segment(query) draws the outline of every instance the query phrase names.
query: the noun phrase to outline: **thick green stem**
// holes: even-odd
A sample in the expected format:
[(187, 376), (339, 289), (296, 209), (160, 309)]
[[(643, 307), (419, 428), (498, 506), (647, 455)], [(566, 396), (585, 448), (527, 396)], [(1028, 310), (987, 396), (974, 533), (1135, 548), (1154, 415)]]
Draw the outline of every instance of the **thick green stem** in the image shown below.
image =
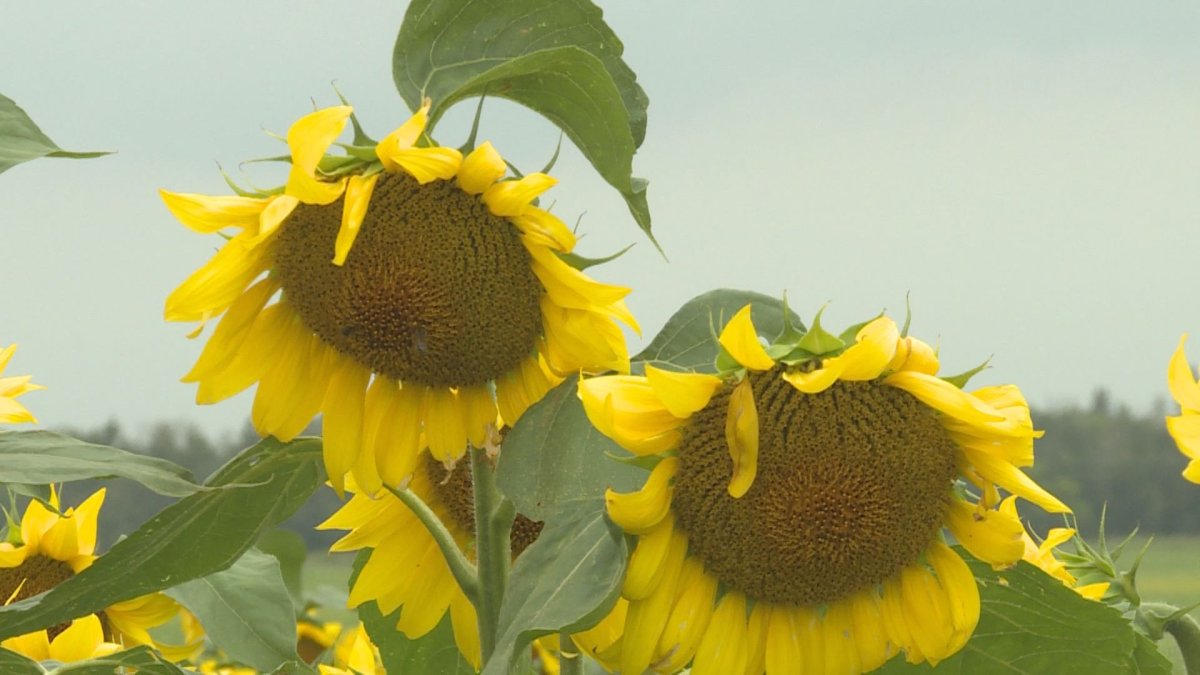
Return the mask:
[(466, 596), (475, 604), (479, 596), (479, 577), (476, 567), (469, 562), (460, 549), (453, 536), (429, 506), (417, 495), (408, 489), (401, 490), (388, 486), (388, 490), (404, 503), (420, 519), (437, 543), (453, 575)]
[(583, 675), (584, 671), (582, 656), (569, 634), (564, 632), (560, 634), (559, 638), (560, 648), (560, 675)]
[(496, 487), (494, 471), (484, 450), (471, 448), (471, 459), (476, 527), (476, 545), (479, 576), (479, 593), (476, 605), (483, 664), (487, 663), (494, 652), (499, 624), (500, 610), (504, 595), (511, 556), (510, 534), (514, 513), (511, 503), (507, 503)]
[(1184, 614), (1167, 622), (1164, 627), (1166, 632), (1170, 633), (1178, 645), (1183, 657), (1187, 674), (1192, 675), (1200, 675), (1200, 625), (1190, 615)]

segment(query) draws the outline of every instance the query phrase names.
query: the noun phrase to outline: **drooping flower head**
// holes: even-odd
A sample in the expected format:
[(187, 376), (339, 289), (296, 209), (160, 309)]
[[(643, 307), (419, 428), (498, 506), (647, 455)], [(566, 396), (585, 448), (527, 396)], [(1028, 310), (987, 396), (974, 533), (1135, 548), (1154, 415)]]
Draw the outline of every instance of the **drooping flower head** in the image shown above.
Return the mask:
[(791, 327), (771, 346), (761, 344), (747, 305), (722, 329), (718, 375), (669, 371), (647, 364), (644, 376), (608, 376), (582, 380), (579, 393), (592, 424), (636, 455), (657, 462), (640, 492), (606, 494), (608, 516), (637, 539), (621, 594), (629, 602), (621, 640), (595, 655), (624, 672), (676, 672), (691, 664), (692, 673), (859, 673), (874, 670), (899, 651), (911, 662), (938, 662), (959, 650), (974, 631), (980, 610), (978, 588), (968, 565), (942, 538), (947, 528), (971, 554), (996, 566), (1012, 565), (1024, 554), (1023, 529), (1015, 513), (1001, 509), (1000, 488), (1057, 513), (1069, 510), (1019, 470), (1033, 462), (1034, 431), (1025, 399), (1014, 386), (985, 387), (966, 393), (959, 378), (939, 378), (940, 361), (930, 345), (902, 334), (893, 321), (881, 316), (835, 337), (816, 324), (805, 333)]
[(300, 433), (319, 412), (324, 415), (325, 460), (331, 482), (340, 491), (345, 474), (352, 473), (360, 489), (374, 494), (384, 482), (395, 486), (417, 467), (422, 434), (434, 458), (449, 465), (471, 445), (484, 448), (491, 428), (511, 424), (565, 375), (583, 368), (628, 370), (628, 356), (619, 322), (637, 328), (623, 300), (629, 289), (598, 283), (564, 261), (576, 238), (561, 220), (533, 202), (557, 181), (540, 172), (509, 180), (507, 164), (488, 142), (463, 157), (458, 150), (433, 145), (424, 135), (429, 102), (410, 119), (374, 146), (349, 146), (350, 156), (325, 155), (351, 116), (350, 106), (331, 107), (300, 118), (287, 134), (293, 166), (285, 187), (260, 195), (210, 196), (162, 192), (166, 205), (181, 222), (199, 232), (232, 235), (216, 255), (169, 296), (164, 314), (169, 321), (202, 321), (223, 315), (194, 368), (183, 379), (199, 385), (197, 401), (212, 404), (258, 383), (251, 419), (259, 433), (288, 440)]
[[(396, 628), (411, 639), (417, 639), (434, 630), (449, 611), (455, 641), (464, 658), (478, 670), (482, 662), (476, 610), (456, 580), (438, 545), (426, 527), (406, 505), (388, 491), (374, 497), (359, 493), (317, 528), (351, 530), (331, 547), (331, 551), (352, 551), (367, 548), (371, 553), (351, 588), (349, 603), (353, 608), (374, 600), (384, 616), (400, 609)], [(469, 468), (461, 466), (448, 470), (426, 453), (407, 486), (433, 510), (469, 560), (474, 558), (474, 494)], [(514, 561), (540, 536), (544, 524), (517, 513), (511, 532), (510, 546)]]
[(1188, 335), (1183, 335), (1170, 361), (1168, 369), (1168, 384), (1172, 397), (1181, 408), (1181, 415), (1166, 417), (1166, 425), (1180, 452), (1188, 458), (1189, 462), (1182, 474), (1189, 482), (1200, 483), (1200, 386), (1187, 359), (1184, 347)]
[[(49, 507), (34, 499), (29, 503), (20, 521), (19, 532), (10, 532), (6, 541), (0, 541), (0, 603), (8, 604), (34, 596), (49, 590), (90, 566), (96, 558), (97, 519), (106, 491), (102, 488), (75, 507), (61, 511), (57, 491), (52, 488)], [(170, 645), (153, 639), (148, 631), (168, 622), (179, 614), (180, 606), (162, 593), (153, 593), (111, 605), (99, 613), (66, 624), (4, 640), (1, 646), (38, 660), (50, 658), (64, 660), (61, 656), (69, 654), (72, 660), (81, 660), (140, 645), (152, 646), (174, 660), (182, 660), (195, 654), (200, 644)]]
[[(10, 376), (0, 378), (0, 423), (37, 423), (36, 419), (30, 411), (17, 401), (17, 397), (28, 392), (43, 389), (40, 385), (31, 384), (31, 376)], [(0, 377), (4, 372), (18, 346), (14, 344), (0, 350)]]

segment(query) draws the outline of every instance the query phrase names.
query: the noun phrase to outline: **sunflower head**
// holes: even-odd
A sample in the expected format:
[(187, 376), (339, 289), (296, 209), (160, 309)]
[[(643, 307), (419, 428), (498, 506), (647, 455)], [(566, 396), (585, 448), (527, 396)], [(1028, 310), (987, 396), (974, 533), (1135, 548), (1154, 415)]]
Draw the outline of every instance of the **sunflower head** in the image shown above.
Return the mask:
[(1168, 430), (1180, 451), (1189, 461), (1183, 472), (1184, 478), (1193, 483), (1200, 483), (1200, 386), (1193, 370), (1189, 363), (1184, 349), (1187, 335), (1181, 338), (1168, 366), (1168, 384), (1172, 397), (1182, 410), (1178, 416), (1167, 416), (1166, 423)]
[(451, 465), (469, 446), (484, 447), (497, 427), (509, 425), (565, 375), (583, 369), (628, 370), (628, 354), (619, 323), (638, 328), (623, 299), (630, 289), (598, 283), (567, 262), (576, 238), (559, 218), (537, 205), (537, 198), (557, 182), (543, 172), (509, 178), (509, 167), (489, 142), (466, 154), (434, 144), (425, 133), (429, 101), (383, 141), (368, 147), (347, 146), (348, 155), (327, 154), (353, 113), (347, 105), (319, 110), (298, 120), (287, 134), (292, 166), (286, 185), (268, 192), (227, 197), (162, 192), (168, 208), (187, 226), (202, 233), (223, 232), (228, 240), (217, 254), (169, 296), (165, 314), (168, 320), (202, 322), (222, 316), (193, 370), (183, 379), (199, 383), (198, 402), (213, 403), (258, 383), (252, 418), (258, 432), (288, 440), (301, 432), (318, 413), (324, 416), (325, 458), (330, 480), (339, 491), (348, 472), (362, 490), (374, 494), (382, 484), (396, 485), (417, 468), (417, 454), (426, 446), (438, 461)]
[(617, 661), (624, 672), (692, 667), (712, 672), (788, 672), (814, 652), (806, 641), (825, 645), (823, 664), (807, 664), (815, 672), (866, 672), (901, 650), (913, 662), (942, 660), (963, 646), (978, 620), (978, 590), (967, 565), (943, 540), (946, 528), (972, 554), (998, 567), (1014, 564), (1024, 554), (1023, 529), (1013, 510), (1002, 507), (1000, 489), (1060, 513), (1068, 508), (1029, 479), (1019, 468), (1032, 464), (1034, 431), (1025, 399), (1012, 385), (963, 391), (964, 377), (939, 378), (939, 355), (926, 343), (903, 334), (892, 320), (881, 315), (836, 336), (821, 329), (819, 315), (807, 333), (789, 327), (773, 345), (760, 342), (747, 305), (728, 322), (719, 336), (718, 374), (672, 372), (647, 364), (644, 376), (604, 376), (581, 381), (579, 394), (592, 423), (627, 449), (655, 464), (643, 489), (631, 494), (607, 493), (609, 517), (639, 539), (623, 587), (629, 614)]
[[(31, 384), (31, 376), (12, 376), (0, 378), (0, 423), (36, 423), (37, 421), (30, 411), (17, 401), (17, 397), (29, 392), (44, 389), (41, 385)], [(0, 350), (0, 376), (4, 375), (4, 371), (16, 350), (17, 345), (13, 344)]]
[[(98, 516), (105, 496), (103, 487), (77, 506), (62, 510), (57, 490), (52, 487), (48, 506), (34, 499), (27, 506), (19, 524), (0, 545), (0, 604), (8, 604), (46, 592), (90, 566), (95, 559)], [(151, 637), (149, 630), (166, 623), (179, 614), (180, 606), (162, 593), (155, 593), (112, 604), (98, 614), (40, 631), (5, 640), (4, 646), (36, 659), (54, 658), (64, 660), (55, 654), (70, 654), (73, 661), (111, 653), (110, 647), (148, 645), (160, 650), (174, 660), (182, 660), (195, 655), (202, 639), (195, 639), (184, 645), (165, 644)]]

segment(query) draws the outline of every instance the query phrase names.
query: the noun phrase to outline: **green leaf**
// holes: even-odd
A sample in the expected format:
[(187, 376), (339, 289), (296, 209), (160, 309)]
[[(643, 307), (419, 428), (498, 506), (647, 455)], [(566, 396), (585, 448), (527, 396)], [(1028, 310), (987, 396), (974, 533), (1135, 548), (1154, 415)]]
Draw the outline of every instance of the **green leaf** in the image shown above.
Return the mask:
[(111, 154), (108, 152), (73, 152), (62, 150), (50, 139), (14, 101), (0, 94), (0, 173), (24, 162), (44, 157), (79, 158), (88, 158)]
[(302, 537), (294, 532), (283, 529), (275, 529), (263, 535), (256, 546), (259, 550), (276, 558), (278, 562), (284, 583), (296, 608), (302, 609), (303, 603), (302, 570), (307, 554), (307, 547)]
[(617, 252), (610, 255), (597, 258), (591, 258), (573, 253), (569, 253), (557, 254), (561, 259), (572, 267), (581, 271), (593, 266), (609, 262), (614, 260), (622, 256), (632, 248), (635, 244), (629, 244)]
[(560, 511), (547, 517), (546, 526), (536, 541), (518, 557), (512, 568), (500, 613), (497, 644), (492, 658), (483, 671), (485, 675), (505, 675), (514, 659), (538, 637), (558, 632), (573, 632), (591, 627), (610, 611), (619, 593), (628, 557), (628, 548), (623, 532), (605, 517), (603, 499), (598, 498), (584, 502), (570, 502)]
[(798, 343), (797, 347), (811, 354), (820, 355), (836, 351), (842, 349), (846, 344), (842, 339), (826, 331), (821, 325), (820, 319), (825, 307), (823, 306), (814, 317), (812, 326)]
[(272, 671), (283, 663), (298, 662), (295, 612), (276, 557), (251, 549), (229, 568), (182, 584), (168, 590), (167, 594), (179, 602), (196, 616), (213, 642), (234, 660), (264, 671)]
[[(433, 675), (475, 675), (475, 669), (461, 656), (454, 639), (449, 611), (431, 632), (416, 640), (410, 640), (396, 628), (399, 617), (400, 608), (386, 616), (382, 615), (375, 601), (362, 604), (358, 609), (358, 614), (372, 641), (379, 649), (383, 665), (387, 672), (404, 673), (419, 673)], [(364, 551), (356, 558), (350, 582), (351, 587), (366, 562), (369, 552)]]
[(147, 646), (141, 646), (113, 654), (108, 656), (62, 666), (50, 672), (50, 675), (112, 675), (116, 672), (133, 672), (131, 671), (117, 671), (118, 667), (134, 668), (140, 675), (183, 675), (188, 672), (167, 660)]
[(623, 45), (602, 19), (602, 12), (588, 0), (529, 0), (521, 3), (498, 0), (468, 0), (456, 3), (419, 0), (409, 6), (393, 52), (393, 75), (397, 88), (411, 108), (418, 109), (424, 97), (431, 97), (430, 128), (450, 106), (463, 99), (484, 95), (509, 99), (532, 109), (555, 123), (578, 147), (604, 179), (621, 193), (640, 227), (654, 242), (646, 196), (646, 180), (632, 178), (632, 156), (644, 139), (648, 98), (636, 81), (636, 76), (621, 58)]
[[(720, 349), (716, 337), (724, 323), (746, 304), (751, 304), (753, 321), (760, 335), (772, 339), (784, 332), (783, 306), (780, 300), (757, 292), (726, 289), (718, 289), (693, 298), (676, 311), (649, 345), (632, 360), (673, 367), (677, 369), (704, 372), (715, 372), (714, 364)], [(788, 314), (791, 324), (803, 330), (803, 321), (789, 310)]]
[[(501, 0), (468, 0), (452, 3), (429, 0), (416, 0), (409, 5), (394, 48), (393, 75), (398, 91), (412, 109), (417, 109), (426, 95), (436, 103), (449, 98), (466, 82), (509, 60), (537, 51), (564, 46), (581, 48), (600, 60), (618, 89), (629, 119), (628, 125), (635, 148), (643, 143), (646, 128), (648, 97), (636, 81), (636, 75), (622, 59), (623, 45), (611, 28), (603, 21), (602, 11), (589, 0), (527, 0), (519, 3)], [(489, 91), (489, 96), (502, 94)]]
[[(968, 562), (980, 586), (982, 606), (980, 622), (974, 634), (963, 650), (934, 669), (925, 664), (913, 666), (898, 657), (877, 671), (886, 675), (929, 672), (937, 675), (1042, 674), (1072, 672), (1100, 675), (1157, 672), (1154, 668), (1161, 663), (1152, 644), (1140, 644), (1130, 623), (1117, 610), (1102, 603), (1085, 599), (1039, 569), (1023, 561), (1013, 568), (996, 572), (988, 565), (972, 559), (956, 547)], [(1150, 670), (1138, 671), (1143, 665)]]
[(173, 497), (184, 497), (195, 493), (199, 488), (189, 471), (167, 460), (137, 454), (111, 447), (89, 443), (50, 431), (23, 431), (19, 432), (0, 432), (0, 483), (41, 485), (91, 479), (119, 477), (131, 479), (160, 494)]
[(18, 653), (0, 647), (0, 673), (4, 673), (7, 675), (41, 675), (45, 672), (38, 663)]
[(164, 509), (99, 558), (90, 567), (47, 592), (0, 608), (0, 639), (30, 632), (102, 610), (111, 604), (170, 587), (226, 569), (240, 558), (266, 531), (295, 512), (324, 480), (319, 439), (301, 439), (286, 444), (271, 438), (245, 450), (219, 470), (205, 484), (214, 489), (202, 490)]
[(1133, 657), (1135, 667), (1130, 672), (1140, 675), (1169, 675), (1173, 672), (1170, 660), (1160, 652), (1155, 643), (1141, 633), (1135, 633), (1135, 645)]
[(589, 502), (602, 497), (606, 488), (628, 491), (639, 489), (647, 475), (639, 468), (612, 459), (609, 455), (623, 456), (629, 454), (594, 428), (588, 419), (577, 396), (578, 376), (571, 376), (524, 413), (505, 438), (496, 469), (497, 484), (503, 494), (514, 503), (518, 512), (534, 520), (543, 520), (549, 515), (572, 503)]

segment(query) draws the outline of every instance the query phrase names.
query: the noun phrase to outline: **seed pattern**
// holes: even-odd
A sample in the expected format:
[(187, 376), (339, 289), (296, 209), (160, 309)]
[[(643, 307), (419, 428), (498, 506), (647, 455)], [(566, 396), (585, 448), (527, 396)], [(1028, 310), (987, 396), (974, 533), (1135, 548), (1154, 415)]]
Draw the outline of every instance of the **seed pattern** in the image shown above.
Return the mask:
[(680, 469), (675, 479), (672, 506), (680, 528), (689, 535), (690, 549), (720, 581), (756, 600), (805, 605), (832, 601), (884, 580), (916, 561), (938, 533), (948, 508), (955, 471), (954, 446), (934, 414), (908, 393), (876, 382), (839, 382), (816, 396), (801, 393), (779, 378), (781, 369), (750, 375), (759, 418), (760, 436), (757, 477), (749, 492), (735, 500), (726, 491), (733, 470), (724, 432), (730, 389), (726, 386), (691, 421), (679, 450)]
[(422, 185), (408, 175), (384, 173), (379, 179), (362, 225), (343, 267), (331, 263), (342, 211), (342, 200), (326, 206), (299, 205), (282, 227), (276, 242), (275, 267), (285, 295), (307, 325), (326, 343), (374, 371), (398, 379), (441, 388), (484, 384), (506, 373), (530, 355), (543, 331), (539, 301), (543, 290), (531, 268), (531, 260), (514, 225), (490, 213), (484, 203), (445, 180)]
[[(5, 600), (14, 603), (50, 590), (73, 576), (75, 571), (66, 563), (40, 554), (36, 554), (25, 559), (21, 564), (11, 568), (0, 568), (0, 604)], [(69, 626), (69, 622), (47, 628), (51, 640)], [(101, 613), (102, 622), (105, 619)]]

